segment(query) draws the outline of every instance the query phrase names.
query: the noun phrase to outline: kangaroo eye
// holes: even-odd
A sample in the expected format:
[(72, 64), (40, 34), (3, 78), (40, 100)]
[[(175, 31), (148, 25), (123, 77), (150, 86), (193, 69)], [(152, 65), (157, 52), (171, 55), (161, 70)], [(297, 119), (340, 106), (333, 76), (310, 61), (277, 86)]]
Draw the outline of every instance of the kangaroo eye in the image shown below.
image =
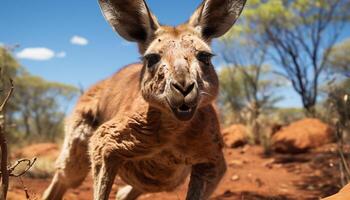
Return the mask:
[(144, 56), (144, 61), (145, 61), (148, 68), (150, 68), (157, 64), (160, 61), (161, 57), (159, 54), (151, 53), (153, 54), (148, 54)]
[(214, 55), (212, 53), (204, 51), (200, 51), (200, 53), (199, 51), (196, 57), (199, 61), (207, 65), (210, 65), (211, 63), (211, 59)]

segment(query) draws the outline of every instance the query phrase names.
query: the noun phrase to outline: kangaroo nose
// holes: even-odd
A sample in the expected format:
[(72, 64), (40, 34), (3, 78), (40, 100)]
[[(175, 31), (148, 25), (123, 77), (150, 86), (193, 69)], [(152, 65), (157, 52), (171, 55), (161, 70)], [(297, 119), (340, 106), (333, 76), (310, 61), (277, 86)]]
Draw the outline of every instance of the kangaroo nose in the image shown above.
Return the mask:
[(181, 84), (177, 82), (172, 81), (171, 86), (174, 91), (178, 91), (180, 93), (185, 97), (189, 94), (190, 94), (193, 89), (194, 89), (195, 83), (193, 82), (186, 82), (183, 84)]

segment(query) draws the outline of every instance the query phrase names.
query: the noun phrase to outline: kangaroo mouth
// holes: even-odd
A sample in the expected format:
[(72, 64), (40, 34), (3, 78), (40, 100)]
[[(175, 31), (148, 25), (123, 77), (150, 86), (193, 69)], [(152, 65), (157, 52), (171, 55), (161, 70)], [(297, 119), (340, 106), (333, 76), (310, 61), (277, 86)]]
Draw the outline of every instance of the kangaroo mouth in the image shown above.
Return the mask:
[(195, 111), (196, 107), (191, 107), (185, 104), (182, 104), (181, 106), (174, 108), (172, 108), (172, 110), (174, 114), (179, 120), (183, 121), (187, 121), (191, 119), (192, 119), (193, 116)]
[(178, 106), (173, 106), (168, 100), (168, 103), (172, 111), (176, 118), (180, 120), (181, 121), (187, 121), (191, 120), (194, 115), (197, 106), (195, 105), (189, 105), (185, 103), (182, 103), (182, 104)]

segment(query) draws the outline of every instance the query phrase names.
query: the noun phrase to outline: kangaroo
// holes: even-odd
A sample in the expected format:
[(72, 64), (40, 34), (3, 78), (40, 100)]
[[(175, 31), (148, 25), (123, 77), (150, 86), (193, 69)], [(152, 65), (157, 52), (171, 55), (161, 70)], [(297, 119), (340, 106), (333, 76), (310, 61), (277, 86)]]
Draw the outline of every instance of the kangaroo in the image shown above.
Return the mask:
[(66, 122), (66, 134), (62, 150), (56, 162), (57, 169), (51, 183), (44, 193), (43, 200), (61, 200), (67, 189), (79, 186), (91, 169), (93, 180), (93, 200), (108, 200), (116, 174), (120, 176), (128, 185), (118, 191), (116, 196), (118, 200), (136, 200), (141, 194), (173, 190), (183, 182), (189, 174), (190, 178), (186, 200), (207, 200), (216, 188), (226, 169), (226, 165), (222, 150), (223, 146), (218, 117), (213, 105), (218, 93), (218, 78), (211, 61), (213, 55), (210, 45), (212, 39), (222, 36), (231, 28), (239, 16), (247, 0), (204, 0), (187, 22), (175, 27), (160, 25), (156, 18), (151, 12), (144, 0), (99, 0), (99, 4), (106, 19), (116, 32), (126, 39), (137, 43), (143, 62), (126, 66), (110, 77), (93, 86), (81, 96), (73, 112)]

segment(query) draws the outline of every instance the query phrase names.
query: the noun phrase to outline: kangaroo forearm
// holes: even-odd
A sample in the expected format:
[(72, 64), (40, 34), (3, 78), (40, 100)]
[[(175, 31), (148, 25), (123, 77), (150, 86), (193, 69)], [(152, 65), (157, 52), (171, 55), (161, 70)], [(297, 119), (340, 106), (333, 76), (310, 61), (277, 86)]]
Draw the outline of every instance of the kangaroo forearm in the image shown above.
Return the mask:
[(186, 200), (207, 200), (215, 190), (223, 176), (226, 170), (226, 164), (223, 158), (215, 165), (211, 164), (201, 164), (193, 166), (190, 180), (189, 187), (187, 195)]

